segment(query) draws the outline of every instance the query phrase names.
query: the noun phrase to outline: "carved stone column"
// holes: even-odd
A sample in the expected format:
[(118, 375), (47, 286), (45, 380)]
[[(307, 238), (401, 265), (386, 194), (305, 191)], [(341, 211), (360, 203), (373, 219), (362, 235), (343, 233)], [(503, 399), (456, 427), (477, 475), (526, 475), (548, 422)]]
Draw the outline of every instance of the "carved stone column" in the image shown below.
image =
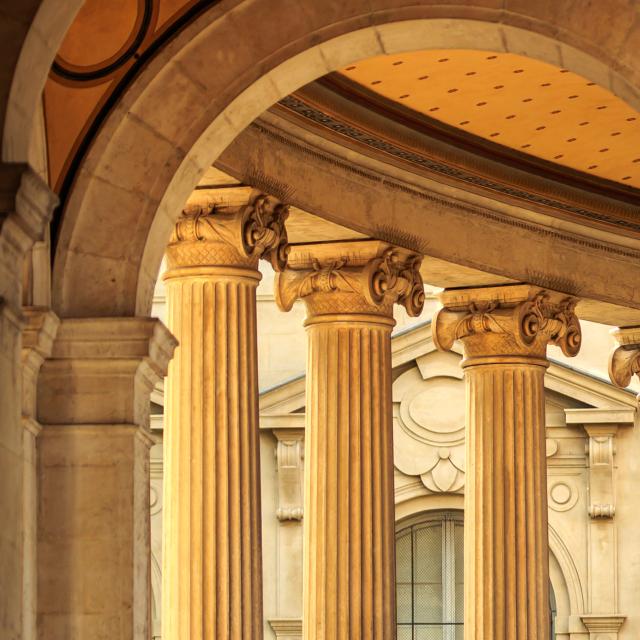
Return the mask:
[(304, 535), (304, 637), (310, 640), (362, 639), (385, 640), (395, 637), (395, 549), (390, 334), (394, 323), (392, 312), (394, 303), (402, 303), (413, 316), (421, 312), (425, 295), (419, 272), (420, 256), (378, 241), (299, 246), (292, 250), (289, 262), (291, 267), (276, 279), (276, 298), (282, 309), (289, 310), (298, 297), (306, 301), (308, 338), (306, 420)]
[(433, 323), (434, 340), (438, 349), (449, 350), (457, 339), (462, 342), (467, 393), (466, 449), (467, 471), (465, 499), (465, 640), (549, 640), (549, 579), (546, 480), (544, 375), (547, 365), (546, 350), (549, 343), (558, 344), (566, 355), (577, 355), (581, 339), (580, 325), (574, 313), (575, 301), (560, 294), (525, 285), (446, 291), (440, 296), (443, 306), (436, 314)]
[(277, 270), (286, 264), (287, 241), (284, 223), (288, 209), (275, 198), (252, 191), (247, 205), (230, 208), (188, 208), (178, 221), (167, 250), (168, 270), (165, 276), (168, 304), (168, 324), (180, 344), (170, 366), (166, 390), (163, 580), (163, 637), (167, 640), (240, 640), (256, 640), (262, 637), (262, 590), (256, 317), (256, 287), (260, 279), (258, 258), (267, 258)]

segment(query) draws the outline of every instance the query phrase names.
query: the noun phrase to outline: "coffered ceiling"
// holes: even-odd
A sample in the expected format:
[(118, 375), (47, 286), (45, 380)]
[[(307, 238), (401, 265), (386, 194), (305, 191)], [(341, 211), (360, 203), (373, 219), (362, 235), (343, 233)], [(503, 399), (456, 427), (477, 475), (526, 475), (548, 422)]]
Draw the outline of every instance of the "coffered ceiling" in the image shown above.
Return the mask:
[(372, 58), (353, 64), (342, 70), (342, 76), (370, 91), (413, 111), (506, 147), (595, 176), (633, 187), (640, 187), (640, 114), (610, 92), (574, 73), (530, 58), (512, 54), (470, 50), (430, 50)]

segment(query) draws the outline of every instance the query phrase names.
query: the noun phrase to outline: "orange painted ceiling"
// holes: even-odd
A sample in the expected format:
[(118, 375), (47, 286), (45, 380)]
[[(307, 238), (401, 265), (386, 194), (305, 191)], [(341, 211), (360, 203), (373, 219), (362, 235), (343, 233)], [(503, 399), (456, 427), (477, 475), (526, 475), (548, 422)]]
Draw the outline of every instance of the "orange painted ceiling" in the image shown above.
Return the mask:
[(568, 70), (519, 55), (471, 50), (430, 50), (371, 58), (354, 64), (342, 70), (344, 76), (378, 94), (415, 111), (491, 141), (543, 159), (603, 178), (640, 188), (640, 114), (607, 90)]

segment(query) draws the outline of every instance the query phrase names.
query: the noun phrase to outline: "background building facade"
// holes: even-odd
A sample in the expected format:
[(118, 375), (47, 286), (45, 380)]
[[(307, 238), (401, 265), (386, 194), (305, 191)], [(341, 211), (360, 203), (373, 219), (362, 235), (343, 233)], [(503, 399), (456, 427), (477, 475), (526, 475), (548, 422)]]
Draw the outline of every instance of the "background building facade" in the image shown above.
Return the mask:
[[(554, 638), (561, 640), (588, 640), (606, 629), (610, 638), (633, 639), (640, 628), (640, 616), (635, 604), (640, 585), (635, 563), (640, 561), (633, 532), (640, 524), (634, 487), (623, 479), (634, 475), (640, 443), (637, 433), (637, 400), (634, 393), (615, 388), (598, 367), (598, 355), (614, 346), (607, 326), (586, 323), (590, 347), (572, 363), (556, 352), (546, 380), (546, 441), (551, 585), (550, 600)], [(430, 322), (398, 313), (392, 343), (396, 532), (397, 636), (399, 640), (457, 640), (463, 637), (462, 557), (465, 474), (464, 428), (465, 420), (465, 393), (459, 353), (440, 353), (433, 344)], [(264, 615), (265, 638), (302, 639), (302, 556), (304, 513), (305, 356), (304, 311), (299, 302), (289, 315), (278, 310), (273, 295), (273, 271), (266, 265), (258, 292), (262, 511)], [(153, 635), (160, 639), (162, 497), (162, 394), (156, 392), (151, 425), (158, 443), (151, 448)], [(163, 320), (167, 305), (161, 278), (154, 299), (154, 313)], [(427, 287), (427, 318), (438, 306), (435, 289)]]

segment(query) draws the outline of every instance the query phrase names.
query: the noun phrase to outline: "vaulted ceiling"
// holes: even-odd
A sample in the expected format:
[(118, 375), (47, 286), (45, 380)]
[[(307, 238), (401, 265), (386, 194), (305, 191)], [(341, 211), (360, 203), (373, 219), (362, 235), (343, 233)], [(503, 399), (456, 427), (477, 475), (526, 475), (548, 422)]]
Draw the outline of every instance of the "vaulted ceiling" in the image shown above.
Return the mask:
[(342, 75), (367, 90), (413, 111), (493, 142), (560, 165), (623, 184), (640, 188), (640, 115), (612, 93), (574, 73), (531, 58), (513, 54), (471, 50), (428, 50), (372, 58), (353, 64), (342, 70)]

